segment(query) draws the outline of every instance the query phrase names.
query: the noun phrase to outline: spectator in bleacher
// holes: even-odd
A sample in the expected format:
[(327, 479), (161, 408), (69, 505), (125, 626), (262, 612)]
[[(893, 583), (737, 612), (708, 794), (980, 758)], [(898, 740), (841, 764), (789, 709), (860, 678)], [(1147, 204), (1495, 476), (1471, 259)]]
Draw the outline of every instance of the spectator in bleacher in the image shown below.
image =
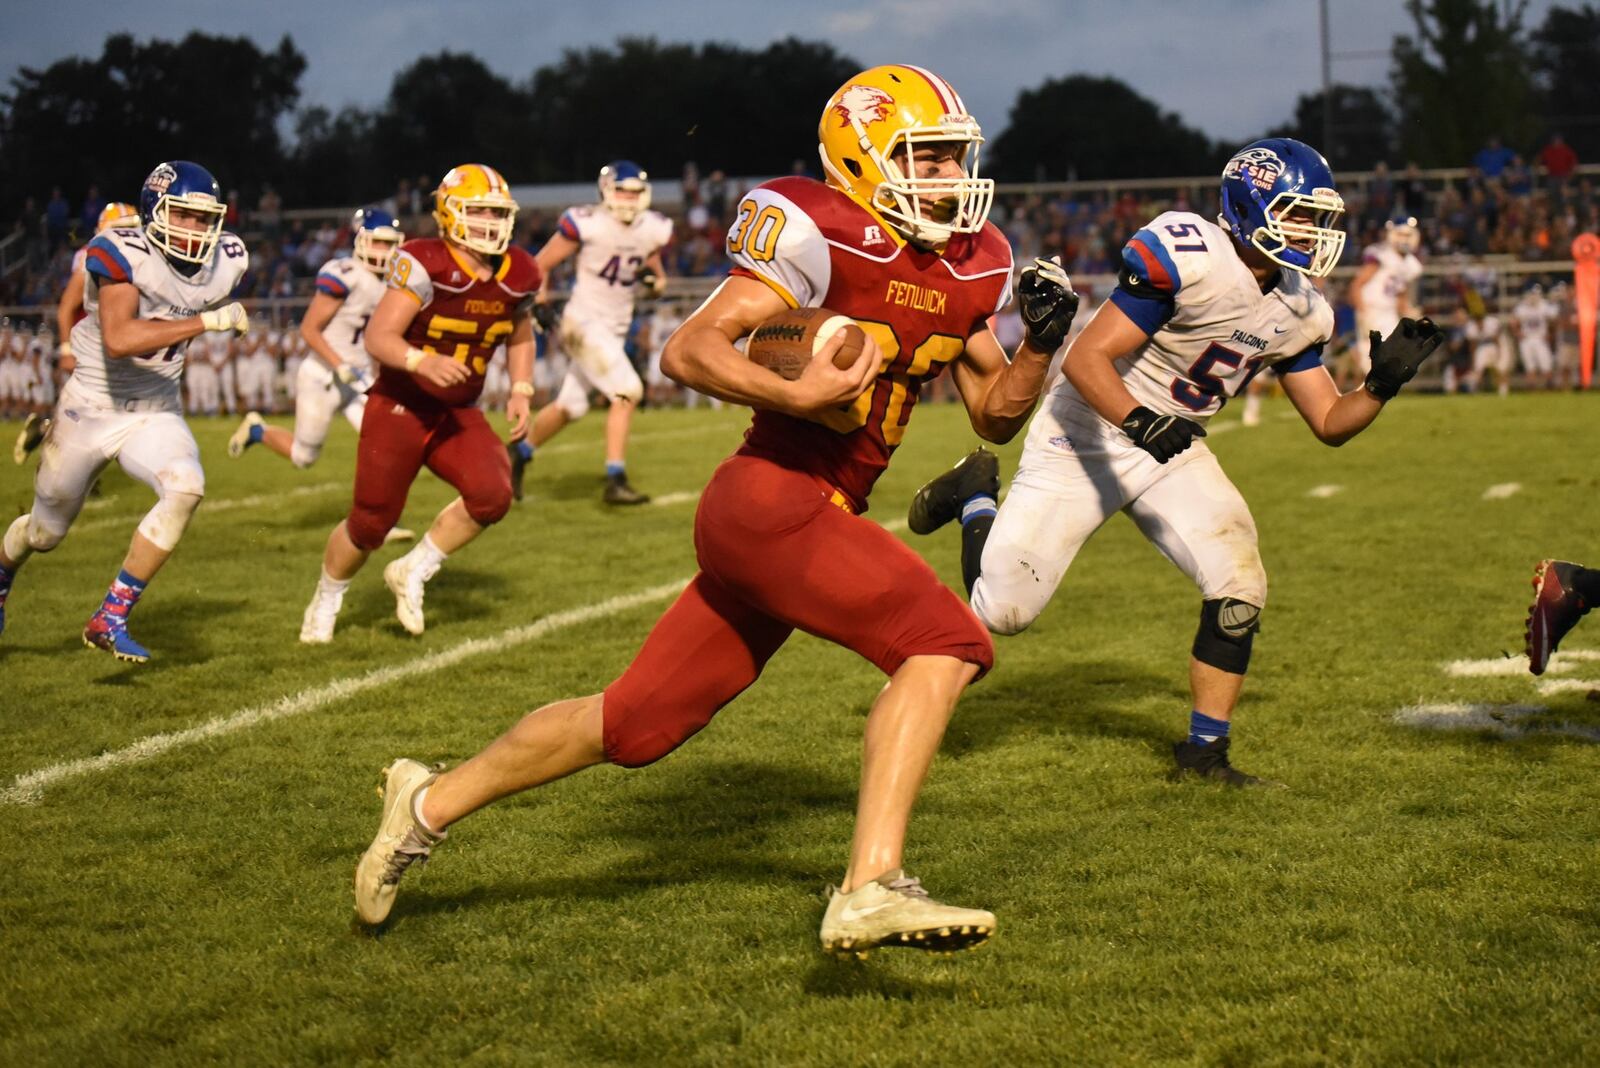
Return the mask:
[(239, 202), (239, 194), (237, 189), (230, 189), (226, 198), (226, 210), (224, 220), (225, 228), (230, 231), (236, 231), (240, 228), (241, 210)]
[(1555, 131), (1540, 152), (1538, 159), (1550, 178), (1556, 182), (1563, 184), (1574, 172), (1579, 162), (1576, 153), (1564, 140), (1563, 135)]
[(260, 228), (265, 239), (274, 241), (278, 236), (282, 219), (282, 204), (280, 196), (270, 184), (264, 184), (262, 193), (258, 201), (256, 212), (256, 221)]
[(51, 189), (51, 196), (45, 207), (43, 217), (46, 241), (52, 249), (66, 239), (71, 212), (69, 204), (58, 185)]
[(100, 193), (97, 185), (91, 183), (86, 192), (84, 201), (78, 219), (79, 225), (78, 230), (81, 234), (92, 235), (95, 231), (99, 216), (106, 204), (106, 200)]
[(1399, 195), (1401, 213), (1411, 216), (1421, 218), (1427, 214), (1428, 191), (1426, 182), (1417, 163), (1409, 162), (1402, 178)]
[(1491, 137), (1484, 146), (1472, 158), (1472, 166), (1483, 178), (1498, 178), (1514, 158), (1514, 153), (1503, 145), (1497, 137)]

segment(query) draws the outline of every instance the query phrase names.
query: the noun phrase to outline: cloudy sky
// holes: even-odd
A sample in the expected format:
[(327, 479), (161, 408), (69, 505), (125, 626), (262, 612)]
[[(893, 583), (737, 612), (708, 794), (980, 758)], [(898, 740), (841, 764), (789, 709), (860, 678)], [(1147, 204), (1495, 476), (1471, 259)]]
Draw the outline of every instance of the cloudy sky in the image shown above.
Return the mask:
[[(1320, 86), (1317, 0), (818, 0), (789, 4), (735, 0), (563, 0), (391, 0), (136, 0), (121, 4), (76, 0), (0, 0), (0, 80), (8, 81), (19, 67), (45, 65), (66, 55), (97, 55), (105, 35), (124, 30), (142, 38), (180, 36), (189, 30), (248, 35), (267, 45), (288, 33), (308, 59), (303, 102), (371, 105), (383, 99), (394, 72), (419, 55), (447, 48), (475, 52), (493, 69), (518, 81), (568, 48), (608, 44), (621, 35), (646, 35), (672, 41), (724, 40), (755, 47), (785, 35), (826, 40), (863, 63), (909, 62), (933, 68), (955, 84), (972, 112), (993, 134), (1002, 130), (1018, 90), (1070, 72), (1117, 76), (1214, 137), (1245, 141), (1289, 117), (1297, 95)], [(1334, 53), (1369, 53), (1334, 59), (1334, 80), (1375, 86), (1386, 81), (1390, 40), (1409, 26), (1400, 0), (1328, 0)], [(1528, 21), (1536, 23), (1552, 2), (1533, 0)]]

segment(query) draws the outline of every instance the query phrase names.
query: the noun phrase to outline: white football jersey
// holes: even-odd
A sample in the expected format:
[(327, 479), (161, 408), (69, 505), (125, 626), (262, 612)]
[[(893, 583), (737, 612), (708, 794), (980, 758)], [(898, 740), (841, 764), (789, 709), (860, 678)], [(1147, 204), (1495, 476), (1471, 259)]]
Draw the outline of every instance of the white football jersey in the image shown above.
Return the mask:
[(1468, 319), (1464, 329), (1464, 335), (1468, 341), (1478, 347), (1485, 347), (1499, 344), (1501, 325), (1498, 315), (1489, 314), (1480, 319)]
[(343, 361), (358, 370), (370, 369), (371, 359), (364, 347), (363, 337), (366, 326), (385, 288), (382, 279), (350, 255), (329, 260), (321, 269), (316, 280), (317, 291), (340, 299), (340, 306), (323, 331), (323, 336)]
[(207, 332), (196, 339), (198, 346), (195, 353), (197, 358), (203, 359), (212, 366), (219, 369), (227, 363), (233, 344), (233, 338), (230, 334), (218, 332)]
[(1519, 337), (1543, 339), (1547, 337), (1549, 325), (1558, 313), (1552, 303), (1542, 296), (1531, 294), (1524, 295), (1512, 309), (1512, 314)]
[(601, 205), (586, 205), (568, 209), (557, 224), (560, 234), (580, 244), (576, 257), (576, 279), (564, 315), (587, 324), (601, 324), (624, 336), (632, 319), (635, 281), (647, 259), (671, 241), (673, 224), (665, 215), (649, 210), (639, 213), (631, 223), (623, 224)]
[(209, 261), (189, 277), (176, 272), (159, 250), (151, 247), (139, 227), (118, 228), (99, 233), (86, 248), (85, 317), (74, 326), (70, 345), (77, 363), (72, 377), (88, 398), (110, 406), (132, 399), (169, 398), (177, 403), (187, 340), (146, 356), (110, 360), (104, 353), (98, 313), (101, 284), (131, 282), (139, 292), (138, 318), (149, 320), (182, 320), (226, 304), (250, 261), (243, 242), (232, 233), (223, 232)]
[(1377, 269), (1360, 290), (1363, 321), (1370, 329), (1377, 329), (1386, 336), (1399, 322), (1399, 298), (1406, 293), (1422, 272), (1422, 265), (1415, 255), (1398, 251), (1385, 242), (1367, 247), (1363, 253), (1363, 264), (1377, 264)]
[[(1148, 340), (1115, 364), (1124, 384), (1140, 404), (1157, 412), (1178, 415), (1203, 424), (1265, 367), (1290, 372), (1320, 367), (1322, 349), (1333, 334), (1333, 311), (1305, 274), (1282, 268), (1273, 287), (1264, 293), (1237, 251), (1229, 234), (1215, 223), (1191, 212), (1166, 212), (1135, 233), (1123, 250), (1124, 278), (1109, 300), (1149, 334)], [(1050, 394), (1083, 403), (1064, 376)]]

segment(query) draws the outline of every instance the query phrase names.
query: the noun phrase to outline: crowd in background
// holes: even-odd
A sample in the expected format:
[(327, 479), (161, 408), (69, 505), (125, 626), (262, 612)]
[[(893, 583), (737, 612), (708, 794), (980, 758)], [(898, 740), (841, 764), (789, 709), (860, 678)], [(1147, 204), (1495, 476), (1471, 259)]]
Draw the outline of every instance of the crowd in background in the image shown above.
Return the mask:
[[(1459, 175), (1378, 169), (1343, 181), (1349, 237), (1342, 266), (1357, 266), (1364, 248), (1383, 240), (1385, 223), (1406, 215), (1419, 220), (1423, 262), (1452, 269), (1428, 277), (1418, 305), (1454, 330), (1446, 387), (1482, 384), (1470, 371), (1488, 313), (1508, 352), (1515, 354), (1521, 341), (1512, 307), (1534, 283), (1550, 307), (1552, 349), (1564, 355), (1556, 375), (1516, 374), (1517, 361), (1493, 376), (1502, 389), (1508, 382), (1551, 387), (1569, 385), (1576, 338), (1570, 291), (1559, 273), (1501, 276), (1496, 263), (1563, 261), (1576, 234), (1600, 230), (1600, 190), (1557, 134), (1531, 162), (1491, 140)], [(1121, 189), (1114, 185), (1009, 189), (997, 196), (991, 218), (1010, 239), (1017, 262), (1057, 254), (1091, 300), (1103, 296), (1119, 265), (1121, 248), (1134, 231), (1164, 210), (1213, 211), (1215, 184), (1210, 181)], [(251, 267), (235, 295), (247, 299), (282, 301), (259, 340), (241, 344), (237, 358), (271, 359), (279, 370), (271, 406), (290, 404), (287, 388), (304, 353), (289, 311), (309, 297), (318, 268), (350, 245), (349, 219), (342, 214), (290, 215), (270, 185), (248, 210), (229, 193), (227, 226), (246, 237), (252, 252)], [(12, 232), (24, 234), (25, 268), (0, 281), (0, 305), (35, 305), (42, 313), (8, 328), (0, 363), (44, 352), (55, 303), (66, 284), (74, 250), (86, 241), (107, 198), (92, 185), (81, 205), (71, 205), (57, 187), (43, 205), (28, 203)], [(683, 278), (711, 278), (727, 272), (722, 242), (744, 188), (718, 170), (700, 177), (692, 168), (684, 175), (682, 203), (657, 205), (675, 220), (674, 242), (663, 252), (669, 274)], [(657, 404), (677, 399), (675, 388), (650, 369), (652, 353), (687, 309), (669, 300), (660, 311), (644, 306), (630, 342)], [(430, 176), (400, 180), (393, 194), (379, 201), (411, 235), (432, 233)], [(528, 208), (519, 214), (515, 242), (535, 253), (555, 231), (560, 211)], [(1354, 315), (1339, 280), (1326, 286), (1345, 343), (1353, 332)], [(234, 356), (219, 352), (201, 357), (216, 363), (224, 384), (217, 402), (199, 405), (199, 412), (234, 408), (225, 367)], [(1009, 313), (995, 323), (1003, 343), (1020, 339), (1020, 327)], [(24, 402), (0, 397), (0, 414), (12, 415)], [(559, 292), (571, 262), (551, 281)]]

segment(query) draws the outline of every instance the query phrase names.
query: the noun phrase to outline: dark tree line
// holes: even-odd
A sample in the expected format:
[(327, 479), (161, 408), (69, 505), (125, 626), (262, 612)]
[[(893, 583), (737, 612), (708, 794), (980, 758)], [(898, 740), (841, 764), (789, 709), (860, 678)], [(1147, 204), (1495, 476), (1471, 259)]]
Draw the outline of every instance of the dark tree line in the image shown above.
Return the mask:
[[(201, 160), (249, 199), (271, 183), (290, 205), (328, 206), (386, 197), (398, 176), (439, 175), (453, 163), (476, 158), (496, 165), (514, 181), (571, 181), (591, 179), (605, 161), (625, 154), (663, 175), (677, 174), (685, 162), (741, 174), (786, 173), (798, 162), (814, 168), (815, 124), (821, 102), (860, 65), (828, 44), (788, 38), (759, 49), (625, 37), (611, 47), (573, 50), (519, 81), (506, 79), (469, 54), (444, 52), (419, 58), (395, 75), (384, 102), (373, 109), (298, 106), (306, 60), (288, 37), (266, 50), (249, 40), (192, 33), (180, 41), (138, 42), (125, 33), (108, 38), (100, 55), (20, 71), (0, 101), (0, 195), (8, 205), (43, 200), (57, 181), (74, 201), (92, 181), (107, 195), (128, 196), (156, 160), (178, 156)], [(1537, 27), (1524, 24), (1526, 0), (1406, 0), (1413, 29), (1394, 40), (1389, 86), (1332, 88), (1332, 142), (1323, 146), (1323, 94), (1303, 95), (1277, 132), (1318, 144), (1339, 168), (1365, 168), (1380, 160), (1435, 166), (1462, 165), (1491, 135), (1527, 152), (1548, 132), (1561, 130), (1583, 160), (1600, 160), (1600, 9), (1590, 5), (1551, 8)], [(1021, 91), (1004, 125), (989, 115), (988, 172), (1009, 181), (1179, 176), (1213, 172), (1233, 145), (1219, 143), (1117, 79), (1073, 74)]]

